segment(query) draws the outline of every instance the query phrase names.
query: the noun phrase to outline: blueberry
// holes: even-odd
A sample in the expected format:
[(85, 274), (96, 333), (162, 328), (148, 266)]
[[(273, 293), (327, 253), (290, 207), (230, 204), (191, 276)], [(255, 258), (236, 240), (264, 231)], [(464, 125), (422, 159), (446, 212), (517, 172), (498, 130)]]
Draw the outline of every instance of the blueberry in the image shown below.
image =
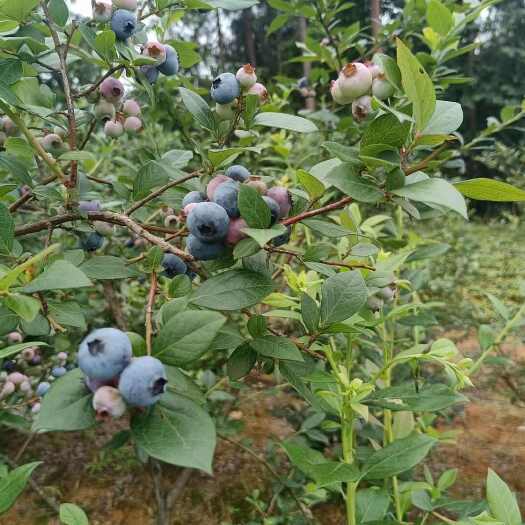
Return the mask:
[(216, 190), (222, 183), (230, 181), (229, 177), (223, 174), (219, 174), (210, 180), (210, 181), (207, 185), (206, 189), (206, 193), (209, 200), (213, 200), (214, 193)]
[(271, 188), (267, 191), (266, 195), (276, 201), (279, 206), (280, 210), (280, 218), (284, 217), (288, 215), (291, 209), (292, 205), (291, 195), (288, 190), (284, 187), (277, 186)]
[(226, 210), (217, 204), (212, 202), (204, 202), (196, 205), (191, 211), (187, 219), (187, 226), (190, 233), (196, 236), (201, 240), (205, 242), (214, 242), (224, 238), (227, 234), (229, 223), (229, 218)]
[(186, 247), (189, 253), (197, 260), (213, 260), (218, 258), (225, 252), (225, 247), (223, 243), (219, 242), (215, 242), (209, 243), (201, 241), (198, 237), (190, 234), (186, 240)]
[(169, 253), (164, 255), (162, 262), (162, 266), (164, 270), (163, 274), (168, 278), (172, 278), (180, 274), (185, 274), (187, 270), (187, 266), (185, 262), (179, 257), (173, 254)]
[(287, 226), (287, 231), (281, 235), (276, 237), (271, 240), (271, 244), (276, 247), (278, 247), (286, 244), (289, 242), (291, 234), (291, 226)]
[(248, 169), (241, 165), (232, 165), (226, 170), (225, 175), (230, 178), (234, 180), (242, 183), (248, 180), (251, 174)]
[(224, 208), (230, 218), (236, 218), (240, 216), (240, 213), (238, 205), (238, 194), (239, 192), (238, 183), (232, 181), (221, 184), (215, 191), (213, 201), (214, 202)]
[(271, 225), (275, 224), (279, 218), (280, 216), (280, 208), (278, 203), (272, 198), (267, 196), (262, 197), (270, 209), (271, 215)]
[(99, 91), (102, 97), (107, 101), (112, 103), (120, 101), (120, 100), (124, 94), (124, 87), (122, 83), (117, 79), (113, 77), (108, 77), (101, 83), (99, 87)]
[(79, 211), (87, 213), (90, 212), (97, 212), (101, 210), (101, 205), (100, 201), (96, 200), (92, 200), (94, 201), (79, 201)]
[(230, 73), (223, 73), (214, 79), (212, 83), (211, 96), (214, 101), (220, 104), (227, 104), (233, 102), (236, 98), (240, 96), (240, 85), (234, 74)]
[(192, 192), (187, 193), (182, 202), (182, 208), (184, 208), (189, 204), (198, 203), (206, 201), (206, 195), (201, 192), (197, 191), (190, 191)]
[(61, 377), (67, 373), (67, 371), (65, 367), (54, 367), (51, 372), (51, 373), (53, 377), (57, 378)]
[(176, 75), (179, 69), (179, 64), (178, 55), (174, 48), (169, 45), (164, 45), (166, 52), (166, 58), (164, 62), (157, 67), (160, 72), (167, 76), (171, 76)]
[(92, 232), (82, 239), (82, 245), (85, 250), (89, 252), (95, 251), (101, 247), (103, 243), (103, 237), (96, 232)]
[(11, 360), (6, 360), (3, 365), (3, 368), (6, 372), (11, 373), (15, 371), (16, 369), (16, 362)]
[(39, 397), (43, 397), (48, 391), (51, 385), (47, 382), (42, 382), (38, 384), (36, 391), (36, 395)]
[(248, 227), (246, 221), (242, 218), (238, 218), (230, 221), (228, 233), (226, 239), (226, 243), (233, 246), (237, 244), (241, 240), (247, 236), (241, 230)]
[(106, 381), (118, 376), (126, 366), (130, 363), (132, 355), (132, 347), (131, 342), (126, 333), (114, 328), (103, 328), (92, 331), (81, 343), (78, 354), (78, 362), (79, 366), (86, 376), (92, 379)]
[(119, 381), (118, 388), (122, 396), (129, 405), (144, 407), (149, 406), (157, 402), (165, 391), (168, 382), (165, 369), (162, 363), (156, 358), (149, 356), (143, 356), (132, 360), (131, 364), (123, 371)]
[(135, 15), (131, 12), (127, 10), (123, 9), (117, 9), (113, 14), (111, 21), (111, 28), (114, 32), (118, 40), (125, 41), (135, 33), (137, 27), (137, 23)]
[(140, 67), (140, 71), (143, 73), (150, 84), (154, 84), (157, 80), (159, 75), (159, 70), (154, 66), (145, 65)]
[(122, 112), (127, 116), (139, 116), (141, 112), (141, 109), (139, 104), (136, 100), (132, 99), (128, 99), (123, 103), (122, 108)]

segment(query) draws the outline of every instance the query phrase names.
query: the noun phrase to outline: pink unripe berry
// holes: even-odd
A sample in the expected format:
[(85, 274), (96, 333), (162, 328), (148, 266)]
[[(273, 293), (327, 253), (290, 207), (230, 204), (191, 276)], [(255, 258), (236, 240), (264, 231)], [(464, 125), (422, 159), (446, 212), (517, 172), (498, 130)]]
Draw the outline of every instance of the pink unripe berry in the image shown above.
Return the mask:
[(100, 120), (105, 121), (114, 119), (116, 112), (115, 107), (112, 103), (105, 100), (100, 100), (95, 106), (94, 111), (95, 117)]
[(97, 22), (106, 22), (110, 20), (112, 15), (112, 5), (110, 1), (104, 0), (95, 0), (93, 7), (93, 20)]
[(236, 77), (240, 85), (245, 89), (250, 89), (254, 85), (255, 85), (257, 81), (257, 77), (255, 73), (255, 68), (250, 64), (246, 64), (239, 69), (236, 74)]
[(41, 138), (40, 142), (45, 151), (50, 152), (55, 152), (63, 147), (63, 143), (62, 138), (56, 134), (51, 133)]
[(132, 11), (134, 11), (137, 9), (138, 1), (136, 0), (113, 0), (113, 6), (117, 9), (124, 9)]
[(246, 237), (245, 233), (240, 230), (248, 226), (246, 222), (243, 218), (237, 218), (230, 221), (226, 241), (227, 244), (232, 246), (237, 244), (241, 240)]
[(7, 381), (2, 388), (0, 392), (0, 400), (5, 398), (10, 395), (15, 391), (15, 384), (9, 381)]
[(266, 195), (274, 200), (278, 203), (280, 210), (280, 218), (284, 217), (288, 215), (291, 209), (292, 205), (292, 201), (290, 192), (284, 187), (277, 186), (269, 189), (266, 193)]
[(249, 94), (254, 94), (258, 96), (259, 97), (259, 101), (262, 105), (268, 101), (269, 97), (268, 91), (264, 85), (260, 83), (255, 83), (255, 84), (251, 86), (247, 92)]
[(24, 360), (28, 362), (33, 360), (35, 356), (35, 350), (32, 348), (27, 348), (22, 351), (21, 355)]
[(130, 116), (125, 119), (124, 126), (125, 131), (129, 133), (135, 133), (139, 132), (142, 128), (142, 123), (141, 119), (135, 116)]
[(68, 353), (66, 352), (60, 352), (57, 354), (57, 358), (61, 361), (66, 361), (68, 357)]
[(13, 383), (14, 385), (18, 385), (28, 380), (27, 376), (19, 372), (13, 372), (7, 376), (7, 381)]
[(19, 389), (20, 391), (25, 393), (26, 394), (31, 393), (32, 391), (31, 385), (30, 381), (26, 380), (20, 384)]
[(162, 64), (166, 59), (166, 50), (164, 45), (158, 42), (149, 42), (144, 45), (142, 50), (142, 54), (156, 60), (158, 64)]
[(109, 417), (118, 418), (125, 414), (126, 409), (126, 405), (118, 389), (110, 386), (101, 386), (95, 393), (93, 397), (92, 404), (93, 407), (96, 412), (96, 416), (97, 420), (102, 421), (108, 419)]
[(188, 203), (183, 209), (183, 214), (187, 217), (191, 211), (198, 203)]
[(341, 92), (344, 97), (355, 99), (370, 91), (372, 84), (372, 74), (368, 68), (363, 64), (359, 62), (355, 62), (346, 65), (340, 73), (338, 80), (339, 87)]
[(388, 98), (393, 95), (394, 91), (394, 86), (382, 75), (380, 75), (373, 80), (372, 88), (372, 92), (373, 96), (380, 100), (384, 100)]
[(31, 412), (34, 414), (38, 414), (39, 413), (41, 408), (41, 403), (39, 402), (37, 402), (33, 404), (31, 408)]
[(7, 136), (13, 136), (17, 134), (18, 130), (18, 129), (13, 121), (10, 117), (7, 116), (3, 117), (2, 122), (3, 128)]
[(371, 102), (372, 104), (372, 99), (369, 95), (365, 95), (358, 98), (352, 102), (352, 114), (355, 119), (359, 121), (364, 120), (369, 114), (372, 110)]
[(21, 343), (23, 341), (23, 337), (21, 333), (14, 331), (15, 332), (11, 332), (7, 335), (7, 339), (8, 343), (13, 344)]
[(123, 133), (123, 127), (122, 125), (119, 121), (115, 120), (110, 120), (105, 123), (104, 130), (104, 134), (105, 132), (106, 136), (115, 138), (120, 137)]
[(136, 116), (140, 115), (141, 111), (141, 110), (140, 106), (136, 100), (132, 99), (128, 99), (123, 103), (122, 108), (122, 112), (127, 116)]
[(371, 74), (373, 79), (384, 73), (381, 67), (377, 64), (373, 62), (365, 62), (366, 67), (368, 68)]
[(207, 185), (206, 192), (207, 196), (210, 201), (213, 199), (214, 193), (218, 186), (223, 183), (227, 181), (231, 181), (232, 180), (228, 177), (222, 174), (215, 176)]
[(124, 87), (122, 83), (117, 79), (112, 77), (108, 77), (100, 84), (99, 89), (100, 94), (109, 102), (117, 102), (121, 99), (124, 94)]
[(340, 84), (338, 80), (332, 81), (330, 90), (333, 100), (338, 104), (343, 105), (349, 105), (352, 101), (351, 97), (344, 96), (341, 89)]
[(265, 194), (267, 190), (267, 186), (261, 179), (257, 178), (254, 177), (245, 183), (247, 185), (256, 189), (259, 193), (259, 194), (263, 195)]

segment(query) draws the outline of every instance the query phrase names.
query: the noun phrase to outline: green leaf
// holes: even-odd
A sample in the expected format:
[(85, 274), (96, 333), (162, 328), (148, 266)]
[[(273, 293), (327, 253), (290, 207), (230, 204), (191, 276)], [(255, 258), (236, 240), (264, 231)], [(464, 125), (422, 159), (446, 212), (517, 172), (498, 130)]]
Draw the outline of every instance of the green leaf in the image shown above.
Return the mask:
[(32, 473), (42, 462), (33, 462), (21, 466), (14, 469), (5, 476), (0, 478), (0, 515), (8, 511), (13, 505), (18, 497), (23, 491)]
[(487, 499), (491, 513), (498, 520), (502, 522), (506, 525), (521, 525), (522, 521), (519, 507), (515, 496), (511, 491), (507, 484), (490, 468), (487, 477)]
[(369, 395), (362, 403), (369, 405), (382, 407), (394, 411), (434, 412), (442, 410), (458, 403), (464, 403), (469, 402), (467, 398), (446, 385), (440, 384), (428, 384), (416, 391), (413, 383), (407, 383), (407, 384), (390, 387), (376, 391)]
[(297, 170), (297, 177), (300, 184), (305, 188), (309, 195), (310, 199), (314, 200), (317, 199), (323, 195), (325, 190), (324, 184), (309, 173), (304, 170)]
[(135, 275), (135, 272), (126, 265), (125, 260), (114, 256), (93, 256), (80, 266), (80, 270), (86, 274), (89, 278), (99, 280), (105, 280), (122, 279), (131, 277)]
[(190, 278), (186, 275), (176, 275), (169, 284), (168, 291), (169, 296), (175, 298), (184, 297), (188, 295), (192, 290), (192, 286)]
[(259, 337), (252, 340), (249, 344), (257, 353), (269, 358), (293, 361), (304, 361), (301, 353), (298, 349), (295, 344), (285, 337), (268, 335), (268, 336)]
[(321, 321), (322, 326), (327, 326), (334, 323), (346, 320), (351, 317), (361, 309), (367, 301), (368, 293), (363, 277), (359, 271), (343, 272), (329, 278), (324, 282), (321, 290), (322, 296), (320, 311)]
[(14, 238), (14, 221), (7, 207), (2, 203), (0, 203), (0, 253), (9, 253), (12, 249)]
[[(25, 164), (12, 155), (2, 152), (0, 155), (0, 166), (8, 170), (15, 177), (18, 182), (32, 186), (33, 182), (30, 176)], [(2, 95), (0, 90), (0, 97)]]
[(315, 300), (311, 296), (304, 292), (301, 297), (301, 315), (304, 323), (309, 333), (315, 333), (318, 328), (320, 320), (320, 311), (318, 306)]
[[(19, 320), (18, 316), (13, 312), (0, 304), (0, 335), (3, 335), (11, 331), (15, 330), (18, 324)], [(0, 358), (2, 358), (2, 352), (7, 349), (0, 350)]]
[(376, 479), (382, 479), (397, 475), (412, 468), (422, 461), (437, 441), (437, 440), (429, 436), (417, 433), (414, 433), (407, 437), (397, 440), (383, 448), (372, 453), (365, 461), (362, 467), (362, 478), (371, 480)]
[(236, 381), (247, 375), (252, 369), (256, 362), (257, 354), (247, 342), (237, 348), (228, 359), (227, 364), (227, 374), (230, 379)]
[(32, 11), (36, 8), (39, 3), (39, 0), (18, 0), (14, 1), (10, 0), (4, 0), (0, 4), (0, 18), (6, 18), (16, 20), (20, 22), (24, 21)]
[(201, 61), (201, 57), (197, 51), (198, 45), (192, 42), (188, 42), (177, 40), (170, 40), (168, 43), (176, 50), (178, 54), (181, 67), (187, 69), (192, 67)]
[(79, 161), (95, 161), (96, 157), (92, 153), (85, 151), (73, 150), (75, 151), (69, 151), (59, 156), (59, 160), (66, 161), (76, 160)]
[(230, 270), (215, 276), (207, 280), (197, 289), (193, 293), (190, 297), (190, 301), (199, 306), (215, 310), (238, 310), (252, 306), (258, 303), (266, 296), (272, 292), (274, 288), (274, 284), (271, 278), (263, 274), (247, 270)]
[[(23, 70), (22, 61), (18, 60), (10, 59), (2, 59), (0, 62), (0, 69), (2, 72), (2, 80), (5, 84), (10, 85), (16, 82), (21, 78), (23, 74)], [(4, 21), (5, 22), (0, 21), (0, 31), (1, 33), (3, 23), (7, 23), (9, 24), (14, 23), (16, 26), (16, 22)]]
[(61, 325), (72, 326), (81, 329), (82, 331), (86, 330), (86, 322), (83, 310), (78, 302), (72, 301), (65, 301), (57, 302), (48, 300), (49, 313), (53, 319)]
[(401, 188), (392, 191), (392, 193), (410, 200), (431, 204), (435, 204), (459, 213), (463, 217), (468, 220), (467, 210), (465, 201), (462, 195), (455, 186), (443, 179), (437, 178), (433, 178), (420, 181), (412, 184), (408, 184)]
[(84, 273), (72, 264), (64, 260), (57, 260), (35, 279), (22, 289), (26, 293), (31, 293), (48, 290), (69, 289), (92, 286), (92, 282), (87, 277)]
[(331, 221), (319, 219), (307, 219), (302, 221), (302, 224), (324, 236), (331, 237), (344, 237), (356, 233), (335, 223)]
[(180, 395), (190, 399), (200, 405), (204, 405), (206, 402), (206, 398), (197, 384), (189, 377), (179, 369), (173, 366), (165, 365), (166, 373), (167, 371), (168, 383), (167, 388), (178, 395)]
[(271, 217), (271, 213), (269, 207), (255, 188), (247, 185), (240, 185), (239, 190), (238, 201), (240, 213), (250, 227), (264, 229), (270, 227)]
[[(0, 359), (4, 359), (8, 357), (16, 354), (27, 348), (35, 346), (49, 346), (47, 343), (38, 341), (30, 341), (21, 343), (9, 346), (5, 348), (0, 349)], [(0, 316), (0, 321), (3, 322), (3, 318)]]
[(222, 8), (228, 10), (235, 11), (249, 8), (255, 5), (257, 5), (259, 0), (206, 0), (206, 3), (214, 7), (218, 8)]
[(210, 109), (208, 105), (204, 99), (194, 92), (182, 87), (179, 89), (183, 103), (188, 111), (190, 112), (196, 121), (198, 123), (204, 128), (215, 132), (217, 129), (217, 123), (214, 114)]
[(426, 126), (422, 132), (422, 135), (447, 135), (457, 130), (461, 125), (463, 121), (463, 111), (461, 106), (459, 103), (447, 101), (437, 100), (434, 112)]
[(5, 298), (4, 302), (7, 307), (14, 312), (25, 321), (30, 322), (34, 320), (40, 309), (41, 305), (40, 301), (28, 295), (16, 294), (11, 294)]
[(395, 115), (390, 113), (381, 115), (372, 121), (363, 134), (361, 141), (361, 148), (376, 144), (384, 144), (399, 148), (404, 145), (408, 137), (410, 130), (410, 121), (399, 122)]
[(268, 29), (267, 30), (267, 36), (268, 36), (277, 31), (281, 28), (287, 23), (289, 19), (289, 15), (285, 14), (280, 14), (273, 19)]
[(359, 490), (356, 497), (356, 511), (358, 523), (362, 524), (363, 523), (382, 520), (385, 516), (388, 510), (390, 503), (390, 498), (388, 492), (383, 489), (375, 487)]
[(324, 182), (328, 185), (334, 186), (347, 195), (360, 202), (373, 203), (377, 202), (384, 197), (383, 192), (371, 182), (356, 172), (355, 166), (350, 163), (342, 163), (331, 170)]
[(64, 0), (50, 0), (48, 6), (50, 17), (55, 23), (61, 27), (65, 26), (68, 20), (69, 16), (69, 10)]
[(137, 415), (132, 419), (131, 426), (132, 435), (136, 444), (151, 456), (164, 462), (179, 466), (201, 469), (210, 474), (212, 470), (212, 461), (216, 443), (216, 436), (214, 423), (210, 417), (199, 405), (184, 397), (176, 395), (168, 391), (152, 410)]
[(499, 202), (518, 202), (525, 201), (525, 190), (516, 187), (504, 182), (492, 179), (484, 178), (476, 178), (454, 184), (455, 188), (466, 197), (477, 200)]
[(407, 96), (413, 105), (413, 115), (416, 122), (416, 126), (419, 131), (423, 130), (433, 115), (436, 103), (434, 87), (430, 78), (421, 64), (404, 43), (398, 37), (397, 41), (397, 62), (401, 72), (403, 89)]
[(74, 431), (87, 429), (95, 424), (95, 413), (92, 407), (92, 394), (85, 385), (85, 378), (81, 370), (76, 368), (55, 381), (42, 401), (41, 409), (33, 425), (33, 432), (46, 431)]
[(430, 0), (427, 6), (426, 16), (429, 26), (435, 31), (441, 35), (447, 35), (454, 25), (454, 20), (451, 11), (439, 0)]
[(1, 20), (0, 23), (0, 36), (5, 36), (13, 34), (17, 32), (19, 28), (19, 25), (17, 21), (13, 20)]
[[(253, 255), (259, 252), (261, 248), (258, 242), (254, 239), (250, 238), (246, 238), (241, 240), (235, 247), (233, 251), (233, 256), (235, 260)], [(253, 230), (256, 231), (261, 231), (259, 230)]]
[(85, 513), (81, 508), (74, 504), (70, 503), (65, 503), (60, 505), (59, 513), (59, 517), (61, 522), (66, 525), (89, 525), (88, 519)]
[(243, 228), (242, 231), (255, 240), (261, 248), (265, 246), (270, 240), (283, 234), (287, 231), (286, 227), (280, 224), (276, 224), (270, 228), (266, 229), (248, 228)]
[(116, 58), (116, 36), (114, 32), (110, 30), (106, 30), (97, 34), (93, 44), (96, 51), (102, 59), (109, 63)]
[(200, 311), (196, 310), (182, 312), (174, 316), (162, 328), (154, 344), (153, 354), (162, 361), (172, 365), (182, 366), (198, 359), (206, 352), (226, 320), (222, 315), (216, 312)]
[(262, 112), (255, 116), (253, 124), (258, 125), (294, 131), (302, 133), (310, 133), (319, 131), (315, 123), (304, 118), (288, 114), (269, 112)]

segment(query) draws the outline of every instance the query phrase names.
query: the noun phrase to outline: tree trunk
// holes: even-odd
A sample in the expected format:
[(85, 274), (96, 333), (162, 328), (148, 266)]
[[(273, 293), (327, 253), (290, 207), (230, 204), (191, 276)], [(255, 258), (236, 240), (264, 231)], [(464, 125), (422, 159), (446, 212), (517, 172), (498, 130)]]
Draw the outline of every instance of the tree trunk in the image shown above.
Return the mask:
[(218, 40), (218, 46), (220, 71), (223, 71), (225, 66), (224, 45), (224, 40), (222, 32), (220, 16), (220, 9), (216, 9), (216, 21)]
[(377, 41), (381, 27), (381, 0), (370, 0), (370, 13), (372, 34), (373, 38)]
[(243, 10), (243, 20), (245, 40), (245, 51), (247, 60), (252, 66), (256, 67), (256, 54), (255, 41), (252, 22), (253, 23), (252, 11), (251, 8)]

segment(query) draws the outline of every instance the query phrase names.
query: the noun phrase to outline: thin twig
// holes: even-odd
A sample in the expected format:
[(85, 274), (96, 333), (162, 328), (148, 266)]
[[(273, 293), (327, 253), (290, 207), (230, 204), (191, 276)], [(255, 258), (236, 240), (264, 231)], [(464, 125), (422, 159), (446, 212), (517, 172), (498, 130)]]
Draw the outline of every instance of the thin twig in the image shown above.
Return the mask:
[(337, 201), (328, 205), (322, 207), (315, 210), (311, 210), (297, 215), (281, 221), (281, 224), (285, 225), (285, 226), (294, 224), (300, 222), (305, 219), (319, 215), (323, 214), (342, 208), (353, 201), (352, 197), (345, 197)]
[(152, 351), (152, 345), (153, 323), (152, 321), (153, 317), (153, 312), (157, 289), (157, 275), (155, 271), (151, 272), (150, 289), (146, 306), (145, 326), (146, 332), (146, 341), (147, 355), (151, 355)]

